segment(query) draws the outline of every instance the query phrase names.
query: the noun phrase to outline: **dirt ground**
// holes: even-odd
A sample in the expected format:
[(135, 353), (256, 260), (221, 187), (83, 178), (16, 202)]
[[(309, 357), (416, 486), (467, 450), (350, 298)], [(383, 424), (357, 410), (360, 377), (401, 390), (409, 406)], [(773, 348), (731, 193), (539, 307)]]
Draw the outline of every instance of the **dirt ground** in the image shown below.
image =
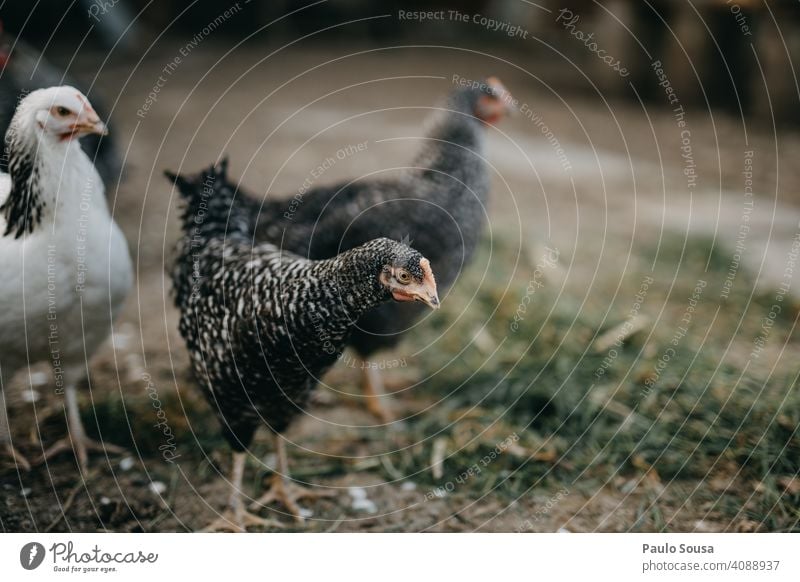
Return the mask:
[[(671, 111), (658, 102), (607, 101), (587, 92), (561, 93), (537, 77), (536, 65), (515, 54), (424, 48), (375, 49), (349, 45), (280, 47), (249, 43), (226, 55), (232, 44), (209, 38), (168, 75), (162, 71), (184, 45), (159, 42), (137, 67), (110, 64), (99, 71), (96, 85), (113, 111), (110, 125), (127, 165), (115, 199), (113, 213), (127, 236), (137, 267), (137, 284), (111, 341), (92, 362), (92, 389), (83, 391), (89, 430), (129, 448), (130, 456), (93, 457), (89, 475), (81, 481), (73, 459), (65, 455), (24, 475), (7, 467), (0, 477), (1, 524), (5, 531), (192, 531), (205, 525), (224, 504), (228, 491), (221, 477), (229, 466), (229, 452), (217, 437), (215, 421), (193, 385), (164, 270), (177, 234), (175, 199), (161, 170), (195, 170), (229, 153), (232, 171), (252, 192), (292, 194), (318, 164), (348, 144), (368, 143), (364, 151), (338, 162), (318, 179), (321, 184), (402, 165), (414, 152), (430, 107), (451, 90), (453, 74), (468, 78), (496, 74), (528, 110), (490, 130), (489, 158), (494, 170), (489, 241), (499, 240), (529, 256), (538, 256), (545, 244), (560, 250), (563, 292), (577, 305), (608, 304), (615, 285), (641, 259), (640, 248), (658, 243), (666, 233), (716, 238), (733, 247), (740, 224), (745, 152), (752, 149), (757, 198), (745, 262), (763, 286), (780, 279), (786, 250), (797, 230), (800, 138), (791, 132), (775, 135), (771, 124), (688, 109), (686, 115), (699, 176), (697, 188), (687, 188), (680, 130)], [(397, 460), (418, 443), (405, 422), (378, 427), (358, 404), (358, 372), (343, 364), (331, 372), (312, 410), (287, 434), (294, 477), (336, 490), (336, 498), (313, 503), (305, 531), (626, 531), (658, 529), (660, 524), (641, 517), (655, 490), (646, 485), (630, 487), (621, 475), (599, 487), (570, 483), (566, 495), (557, 476), (523, 495), (508, 494), (499, 483), (479, 492), (457, 486), (445, 496), (429, 495), (430, 462), (418, 465), (417, 472), (396, 469)], [(718, 531), (736, 527), (713, 508), (683, 503), (695, 484), (677, 481), (658, 487), (661, 517), (675, 531)], [(41, 436), (15, 422), (15, 435), (34, 440), (25, 450), (32, 452), (64, 432), (63, 411), (43, 369), (37, 367), (35, 413), (42, 422)], [(386, 372), (397, 410), (413, 424), (432, 401), (419, 383), (432, 372), (412, 366)], [(146, 377), (150, 379), (175, 433), (181, 433), (174, 463), (162, 458)], [(267, 472), (255, 459), (271, 464), (270, 443), (263, 435), (254, 447), (244, 486), (255, 496)], [(32, 420), (34, 406), (13, 389), (10, 396), (14, 419)], [(425, 348), (410, 337), (392, 358), (410, 358)], [(74, 67), (97, 71), (95, 55), (83, 54)], [(160, 75), (164, 78), (155, 102), (142, 111)], [(545, 130), (552, 130), (568, 160), (568, 169)], [(283, 516), (288, 531), (299, 529)]]

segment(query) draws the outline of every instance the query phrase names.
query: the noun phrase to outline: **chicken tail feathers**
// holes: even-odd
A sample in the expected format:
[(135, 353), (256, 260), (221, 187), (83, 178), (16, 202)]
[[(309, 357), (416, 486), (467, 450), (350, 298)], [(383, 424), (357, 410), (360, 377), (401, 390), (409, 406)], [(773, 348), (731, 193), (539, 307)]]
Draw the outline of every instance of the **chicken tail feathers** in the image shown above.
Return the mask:
[(191, 187), (191, 183), (189, 179), (188, 179), (182, 175), (174, 173), (169, 170), (164, 170), (164, 174), (168, 180), (177, 186), (179, 190), (182, 194)]
[(179, 174), (165, 169), (164, 174), (177, 188), (185, 203), (182, 219), (185, 232), (190, 233), (196, 237), (207, 238), (218, 235), (229, 237), (239, 235), (249, 235), (252, 231), (254, 219), (250, 208), (252, 204), (246, 196), (238, 192), (236, 184), (228, 182), (227, 172), (229, 162), (226, 156), (215, 164), (196, 174)]

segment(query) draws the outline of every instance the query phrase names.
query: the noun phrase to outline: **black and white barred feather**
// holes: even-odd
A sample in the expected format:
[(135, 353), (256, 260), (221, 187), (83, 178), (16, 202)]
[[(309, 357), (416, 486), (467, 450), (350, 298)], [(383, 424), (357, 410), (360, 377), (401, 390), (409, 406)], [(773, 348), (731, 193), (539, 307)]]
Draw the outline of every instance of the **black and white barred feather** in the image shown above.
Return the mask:
[(18, 127), (12, 125), (5, 134), (4, 142), (7, 159), (8, 172), (11, 179), (10, 192), (0, 207), (0, 212), (5, 220), (5, 229), (1, 235), (5, 236), (10, 235), (14, 238), (19, 238), (32, 232), (42, 220), (42, 215), (47, 203), (40, 191), (39, 168), (37, 161), (37, 144)]
[(256, 428), (263, 423), (272, 431), (280, 434), (304, 408), (318, 379), (336, 360), (346, 344), (354, 324), (363, 313), (392, 297), (378, 278), (387, 265), (403, 267), (419, 278), (421, 254), (405, 245), (383, 237), (326, 260), (312, 261), (287, 252), (269, 243), (252, 244), (252, 219), (245, 219), (251, 210), (227, 179), (225, 162), (191, 178), (166, 174), (175, 181), (186, 202), (182, 218), (184, 233), (178, 245), (178, 256), (172, 272), (176, 304), (181, 313), (180, 330), (190, 352), (195, 375), (222, 423), (225, 436), (234, 450), (243, 450), (249, 445)]

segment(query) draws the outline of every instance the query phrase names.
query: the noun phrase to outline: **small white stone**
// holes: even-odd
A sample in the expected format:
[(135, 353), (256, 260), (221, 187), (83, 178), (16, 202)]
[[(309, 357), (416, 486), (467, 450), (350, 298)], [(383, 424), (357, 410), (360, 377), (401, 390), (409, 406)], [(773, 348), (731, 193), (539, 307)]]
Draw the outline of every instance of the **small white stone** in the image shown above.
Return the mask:
[(28, 390), (24, 390), (21, 394), (23, 401), (30, 403), (37, 402), (40, 398), (40, 393), (32, 388)]
[(167, 485), (162, 482), (158, 481), (154, 481), (148, 484), (149, 490), (155, 494), (160, 495), (164, 493), (167, 489)]
[(353, 510), (359, 511), (363, 511), (369, 513), (377, 513), (377, 508), (376, 504), (372, 500), (366, 499), (354, 499), (351, 506)]
[(349, 495), (355, 500), (363, 500), (367, 499), (367, 493), (365, 489), (360, 487), (349, 487), (348, 490)]
[(404, 491), (413, 491), (417, 489), (417, 484), (411, 481), (406, 481), (401, 484), (401, 490)]
[(44, 386), (48, 384), (50, 378), (49, 374), (42, 371), (39, 371), (30, 373), (30, 382), (31, 386)]
[(103, 505), (107, 505), (111, 503), (111, 502), (110, 498), (104, 496), (100, 498), (100, 504)]
[(557, 533), (572, 533), (572, 532), (565, 528), (562, 527), (557, 530)]
[(123, 471), (127, 471), (131, 469), (135, 464), (135, 460), (131, 457), (124, 457), (119, 463), (119, 468)]
[(309, 509), (300, 507), (299, 510), (300, 516), (304, 518), (309, 518), (313, 516), (313, 511)]
[(32, 493), (32, 489), (30, 488), (23, 488), (20, 492), (21, 496), (23, 497), (27, 497)]

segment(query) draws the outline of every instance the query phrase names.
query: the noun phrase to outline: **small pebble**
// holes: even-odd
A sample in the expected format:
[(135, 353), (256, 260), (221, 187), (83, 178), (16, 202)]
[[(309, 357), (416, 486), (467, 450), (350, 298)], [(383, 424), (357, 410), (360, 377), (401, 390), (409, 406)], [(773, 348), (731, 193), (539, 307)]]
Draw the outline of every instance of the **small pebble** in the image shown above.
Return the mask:
[(299, 510), (300, 516), (304, 518), (309, 518), (313, 516), (313, 511), (309, 509), (300, 507)]
[(366, 499), (353, 499), (352, 506), (351, 504), (352, 509), (359, 511), (364, 511), (368, 513), (377, 513), (377, 508), (376, 504), (372, 500)]
[(30, 384), (33, 386), (43, 386), (47, 385), (50, 379), (50, 375), (42, 371), (38, 371), (30, 374)]
[(367, 499), (367, 493), (365, 489), (360, 487), (349, 487), (348, 490), (349, 495), (355, 500), (362, 500)]
[(32, 493), (32, 489), (30, 488), (23, 488), (20, 492), (21, 496), (26, 497), (27, 497)]
[(149, 490), (155, 494), (160, 495), (164, 493), (167, 489), (167, 485), (162, 482), (158, 481), (154, 481), (148, 484)]
[(410, 481), (406, 481), (401, 484), (401, 490), (404, 491), (412, 491), (416, 490), (417, 486), (414, 482)]
[(348, 487), (348, 493), (352, 499), (351, 508), (357, 511), (362, 511), (370, 513), (377, 513), (377, 507), (375, 503), (368, 498), (366, 490), (361, 487)]
[(131, 469), (135, 464), (135, 460), (131, 457), (124, 457), (119, 463), (119, 468), (123, 471), (127, 471)]
[(109, 505), (111, 502), (110, 498), (104, 496), (100, 498), (100, 504), (103, 505)]
[(23, 391), (21, 394), (22, 400), (29, 403), (37, 402), (40, 398), (40, 394), (36, 389), (31, 388), (31, 389)]

